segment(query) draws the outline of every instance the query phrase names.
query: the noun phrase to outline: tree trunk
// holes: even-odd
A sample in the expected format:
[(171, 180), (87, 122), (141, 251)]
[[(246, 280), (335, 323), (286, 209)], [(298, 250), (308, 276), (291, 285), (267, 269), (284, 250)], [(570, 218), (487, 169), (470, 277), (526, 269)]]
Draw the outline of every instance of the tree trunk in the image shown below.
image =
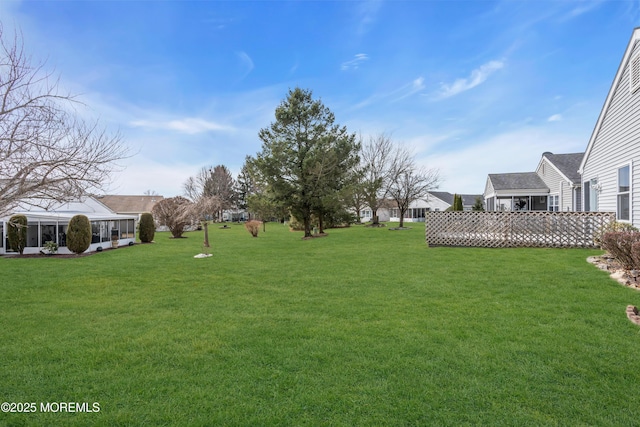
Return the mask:
[(379, 218), (377, 214), (377, 210), (372, 210), (372, 225), (378, 225), (379, 223)]
[(305, 215), (304, 222), (304, 230), (305, 232), (304, 237), (310, 237), (312, 236), (311, 231), (310, 218), (306, 216)]
[(318, 216), (318, 223), (319, 221), (318, 230), (319, 234), (323, 234), (324, 233), (323, 226), (323, 213), (320, 213)]
[(404, 216), (405, 212), (404, 210), (400, 210), (400, 220), (399, 227), (402, 228), (404, 227)]
[(208, 231), (208, 222), (206, 221), (203, 222), (204, 234), (204, 239), (203, 246), (207, 248), (209, 248), (210, 247)]

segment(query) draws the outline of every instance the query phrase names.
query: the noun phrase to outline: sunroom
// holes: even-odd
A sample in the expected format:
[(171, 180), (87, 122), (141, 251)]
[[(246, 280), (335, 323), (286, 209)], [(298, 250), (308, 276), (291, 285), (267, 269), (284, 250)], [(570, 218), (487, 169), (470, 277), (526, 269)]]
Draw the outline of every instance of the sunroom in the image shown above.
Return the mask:
[(558, 199), (558, 195), (551, 195), (549, 189), (541, 178), (537, 174), (533, 173), (523, 173), (489, 174), (486, 185), (484, 194), (486, 211), (538, 211), (557, 210)]
[[(69, 222), (73, 216), (80, 214), (85, 215), (90, 221), (92, 233), (91, 243), (87, 252), (92, 252), (113, 247), (126, 246), (135, 243), (136, 223), (137, 215), (121, 215), (112, 213), (105, 207), (94, 200), (90, 200), (72, 206), (78, 210), (34, 210), (19, 212), (19, 211), (0, 220), (0, 254), (7, 254), (14, 253), (9, 246), (7, 234), (7, 223), (12, 215), (19, 214), (27, 217), (27, 240), (24, 254), (36, 254), (43, 251), (47, 242), (55, 242), (58, 246), (58, 253), (63, 254), (72, 253), (67, 248), (66, 236)], [(70, 207), (67, 205), (60, 208)]]

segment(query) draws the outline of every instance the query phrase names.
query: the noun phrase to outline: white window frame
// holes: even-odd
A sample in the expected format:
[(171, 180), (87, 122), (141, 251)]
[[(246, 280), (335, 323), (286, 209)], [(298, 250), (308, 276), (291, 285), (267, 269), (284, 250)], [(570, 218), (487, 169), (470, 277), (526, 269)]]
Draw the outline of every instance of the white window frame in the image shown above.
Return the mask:
[(559, 194), (550, 194), (548, 197), (548, 211), (553, 212), (558, 212), (560, 209), (560, 199)]
[[(631, 198), (632, 190), (632, 166), (631, 162), (620, 165), (616, 169), (616, 212), (617, 220), (623, 222), (632, 222), (632, 202)], [(620, 180), (620, 171), (624, 168), (628, 168), (628, 186), (626, 191), (621, 191)], [(628, 205), (628, 218), (621, 218), (621, 213), (620, 196), (624, 196), (627, 195)]]

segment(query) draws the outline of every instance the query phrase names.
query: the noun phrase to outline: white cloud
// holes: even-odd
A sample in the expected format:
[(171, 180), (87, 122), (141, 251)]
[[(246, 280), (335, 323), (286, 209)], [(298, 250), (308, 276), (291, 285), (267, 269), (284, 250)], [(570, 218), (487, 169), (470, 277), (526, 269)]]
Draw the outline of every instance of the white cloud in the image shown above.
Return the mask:
[(360, 53), (355, 55), (353, 59), (345, 62), (341, 64), (341, 70), (345, 71), (348, 70), (357, 70), (361, 64), (369, 59), (368, 55), (363, 53)]
[(440, 99), (448, 98), (471, 89), (481, 84), (487, 80), (489, 76), (498, 70), (502, 69), (505, 65), (504, 61), (493, 60), (472, 71), (469, 77), (457, 79), (452, 84), (441, 83), (441, 90), (437, 97)]
[(214, 131), (230, 131), (234, 129), (232, 127), (224, 125), (198, 118), (185, 118), (185, 119), (162, 121), (139, 120), (130, 122), (130, 126), (151, 129), (161, 129), (174, 131), (187, 134), (195, 134)]
[(551, 116), (547, 119), (547, 121), (552, 122), (562, 121), (563, 119), (562, 115), (560, 114), (555, 114)]
[(589, 12), (594, 9), (600, 6), (603, 1), (601, 0), (594, 1), (585, 1), (577, 3), (578, 5), (571, 10), (567, 16), (565, 16), (565, 20), (573, 18)]
[(424, 78), (422, 77), (418, 77), (410, 82), (392, 91), (384, 93), (377, 93), (370, 96), (364, 100), (354, 105), (351, 109), (359, 109), (383, 100), (387, 100), (387, 102), (396, 102), (420, 92), (425, 89)]
[(240, 61), (241, 66), (244, 70), (242, 75), (241, 78), (243, 78), (247, 76), (254, 68), (254, 64), (252, 60), (247, 53), (243, 51), (238, 51), (240, 52), (236, 52), (236, 55)]
[(398, 93), (401, 95), (393, 100), (393, 102), (401, 100), (421, 91), (425, 88), (424, 79), (423, 77), (418, 77), (408, 84), (402, 87), (393, 93)]

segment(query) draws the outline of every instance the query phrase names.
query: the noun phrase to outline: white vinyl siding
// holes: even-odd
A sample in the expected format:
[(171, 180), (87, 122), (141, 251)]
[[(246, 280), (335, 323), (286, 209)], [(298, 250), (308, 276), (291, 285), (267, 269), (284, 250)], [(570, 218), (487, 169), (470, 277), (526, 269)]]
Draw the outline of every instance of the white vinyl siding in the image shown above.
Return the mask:
[(558, 171), (555, 167), (548, 163), (547, 159), (543, 158), (536, 172), (545, 183), (550, 190), (551, 193), (558, 193), (558, 211), (574, 211), (574, 206), (572, 188), (569, 181), (566, 180)]
[[(617, 212), (618, 198), (618, 167), (627, 163), (640, 159), (640, 90), (633, 93), (629, 90), (630, 61), (626, 62), (618, 80), (611, 88), (610, 101), (601, 114), (601, 123), (597, 132), (593, 137), (591, 149), (585, 161), (583, 171), (583, 181), (597, 177), (601, 190), (598, 194), (598, 211)], [(634, 172), (636, 168), (630, 167), (630, 218), (634, 225), (640, 226), (640, 197), (634, 195), (634, 189), (640, 188), (640, 176)], [(630, 48), (631, 52), (629, 58), (636, 58), (640, 53), (640, 44), (636, 40)], [(583, 204), (587, 205), (588, 201), (583, 198)]]

